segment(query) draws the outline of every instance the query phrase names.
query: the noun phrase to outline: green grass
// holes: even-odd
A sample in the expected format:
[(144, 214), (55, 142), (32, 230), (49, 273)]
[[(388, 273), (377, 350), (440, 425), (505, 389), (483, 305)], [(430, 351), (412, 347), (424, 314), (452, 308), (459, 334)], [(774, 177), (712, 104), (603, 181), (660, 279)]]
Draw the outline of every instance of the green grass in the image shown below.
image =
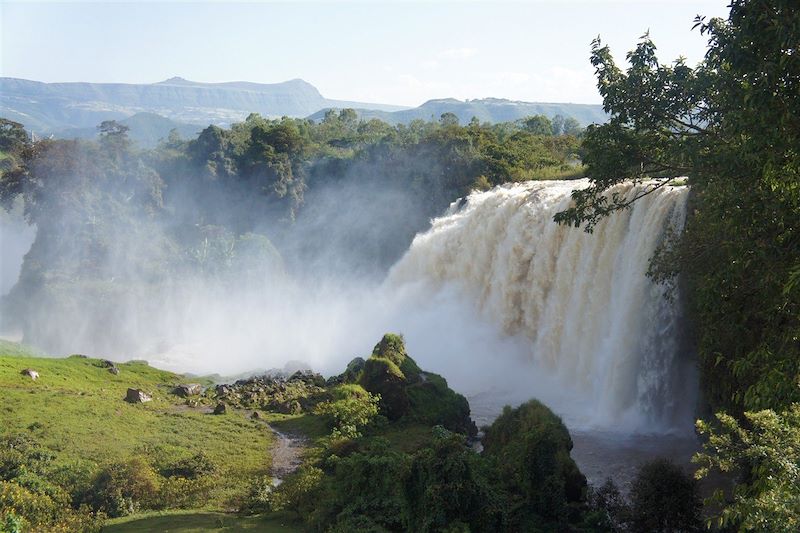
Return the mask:
[(135, 517), (127, 517), (110, 521), (103, 528), (102, 533), (132, 533), (149, 532), (176, 533), (228, 532), (250, 531), (265, 533), (291, 533), (302, 531), (289, 520), (274, 516), (266, 517), (242, 517), (220, 513), (174, 512), (176, 513), (156, 513)]
[[(71, 357), (67, 358), (33, 357), (31, 351), (15, 343), (3, 342), (0, 346), (0, 434), (26, 433), (57, 454), (55, 462), (88, 471), (95, 471), (98, 466), (139, 454), (150, 460), (177, 460), (203, 451), (221, 468), (219, 479), (205, 509), (225, 510), (231, 502), (245, 493), (253, 476), (266, 473), (271, 465), (270, 449), (274, 438), (263, 423), (248, 419), (244, 413), (230, 412), (221, 416), (208, 415), (205, 410), (188, 407), (183, 399), (171, 394), (173, 385), (187, 381), (183, 376), (153, 368), (143, 363), (122, 363), (116, 376), (100, 367), (97, 359)], [(139, 388), (153, 394), (153, 401), (145, 404), (129, 404), (123, 400), (128, 387)], [(39, 372), (39, 379), (34, 381), (19, 372), (29, 367)]]

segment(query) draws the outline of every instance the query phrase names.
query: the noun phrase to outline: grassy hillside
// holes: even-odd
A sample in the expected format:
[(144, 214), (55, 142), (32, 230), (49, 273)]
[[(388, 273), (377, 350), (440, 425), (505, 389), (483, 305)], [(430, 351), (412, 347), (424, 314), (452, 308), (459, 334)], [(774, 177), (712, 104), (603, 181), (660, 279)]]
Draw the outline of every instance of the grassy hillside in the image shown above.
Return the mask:
[[(227, 509), (233, 500), (242, 497), (248, 488), (247, 480), (267, 472), (271, 464), (270, 448), (274, 437), (263, 423), (246, 418), (244, 413), (230, 412), (222, 417), (209, 414), (207, 409), (193, 408), (171, 392), (175, 384), (187, 381), (179, 375), (153, 368), (142, 362), (118, 363), (119, 375), (114, 375), (97, 359), (73, 357), (59, 359), (38, 357), (24, 347), (13, 343), (0, 342), (0, 389), (4, 398), (0, 413), (0, 435), (26, 434), (55, 454), (55, 462), (76, 471), (92, 471), (106, 463), (124, 460), (135, 455), (143, 455), (156, 462), (166, 464), (203, 451), (219, 468), (219, 475), (206, 504), (207, 509)], [(140, 388), (152, 394), (153, 401), (143, 404), (130, 404), (123, 400), (128, 387)], [(35, 382), (20, 372), (27, 367), (36, 370), (40, 376)]]

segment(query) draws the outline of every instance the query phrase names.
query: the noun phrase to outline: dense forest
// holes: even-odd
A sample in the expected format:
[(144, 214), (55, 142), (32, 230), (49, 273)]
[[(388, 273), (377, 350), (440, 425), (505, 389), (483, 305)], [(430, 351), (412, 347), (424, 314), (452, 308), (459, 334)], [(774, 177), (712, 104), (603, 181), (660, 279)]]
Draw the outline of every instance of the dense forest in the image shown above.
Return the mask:
[[(655, 45), (646, 34), (621, 68), (598, 38), (590, 55), (610, 122), (580, 131), (569, 118), (536, 116), (512, 123), (460, 125), (455, 115), (393, 126), (379, 120), (360, 120), (353, 110), (329, 111), (321, 121), (253, 116), (227, 129), (210, 126), (191, 142), (172, 135), (150, 151), (136, 148), (118, 122), (103, 122), (97, 140), (31, 140), (20, 124), (2, 120), (0, 200), (7, 210), (20, 209), (38, 231), (15, 288), (2, 303), (5, 317), (44, 347), (58, 347), (76, 322), (47, 323), (41, 311), (90, 314), (103, 350), (124, 336), (125, 300), (132, 288), (154, 296), (191, 278), (228, 288), (243, 279), (259, 283), (293, 273), (316, 278), (332, 271), (379, 278), (431, 219), (468, 192), (517, 181), (589, 176), (591, 187), (573, 192), (574, 205), (553, 221), (592, 231), (601, 219), (636, 202), (607, 192), (623, 180), (649, 185), (651, 191), (685, 179), (692, 191), (686, 229), (666, 240), (652, 260), (649, 274), (655, 281), (681, 287), (686, 299), (703, 396), (697, 428), (705, 447), (695, 458), (698, 480), (719, 472), (732, 482), (701, 506), (697, 482), (665, 460), (643, 465), (626, 499), (613, 484), (590, 488), (569, 455), (573, 443), (562, 421), (536, 400), (505, 410), (485, 432), (481, 455), (470, 450), (475, 431), (465, 399), (448, 388), (445, 378), (421, 370), (408, 355), (401, 337), (388, 334), (365, 360), (354, 360), (344, 373), (326, 380), (319, 376), (296, 377), (290, 411), (308, 415), (305, 430), (317, 438), (309, 460), (278, 487), (259, 477), (233, 500), (244, 514), (283, 513), (315, 531), (695, 531), (699, 530), (785, 532), (800, 530), (800, 79), (800, 7), (791, 0), (732, 0), (728, 19), (696, 19), (696, 29), (710, 40), (704, 61), (693, 68), (680, 59), (667, 66), (658, 62)], [(203, 458), (172, 464), (120, 463), (89, 474), (50, 470), (51, 457), (30, 440), (7, 436), (0, 460), (0, 500), (13, 511), (0, 514), (10, 532), (24, 522), (66, 530), (98, 528), (96, 518), (167, 506), (158, 489), (183, 478), (188, 496), (168, 505), (191, 508), (214, 470)], [(223, 399), (239, 409), (261, 408), (211, 388), (196, 402), (211, 404)], [(285, 384), (279, 408), (286, 409)]]

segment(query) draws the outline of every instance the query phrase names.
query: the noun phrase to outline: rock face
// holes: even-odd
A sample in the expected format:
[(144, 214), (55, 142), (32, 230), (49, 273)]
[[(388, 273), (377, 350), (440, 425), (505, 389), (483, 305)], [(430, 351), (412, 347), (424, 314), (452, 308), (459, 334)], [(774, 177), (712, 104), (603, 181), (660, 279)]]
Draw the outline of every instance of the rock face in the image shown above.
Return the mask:
[(34, 381), (38, 379), (39, 377), (39, 373), (32, 369), (28, 368), (21, 371), (21, 374), (29, 377)]
[(177, 395), (183, 397), (187, 397), (191, 396), (198, 395), (202, 392), (202, 385), (195, 383), (191, 383), (187, 384), (181, 384), (176, 387), (173, 392)]
[(227, 411), (227, 407), (225, 403), (219, 402), (216, 406), (213, 412), (214, 415), (221, 415), (226, 413)]
[(128, 388), (125, 400), (130, 403), (144, 403), (152, 400), (152, 396), (139, 389)]

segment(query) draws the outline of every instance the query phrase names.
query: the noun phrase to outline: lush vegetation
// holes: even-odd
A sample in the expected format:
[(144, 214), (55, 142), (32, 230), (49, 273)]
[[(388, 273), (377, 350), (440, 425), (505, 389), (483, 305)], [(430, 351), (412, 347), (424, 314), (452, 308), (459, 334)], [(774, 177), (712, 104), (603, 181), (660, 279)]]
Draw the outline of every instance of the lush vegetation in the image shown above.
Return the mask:
[[(0, 421), (0, 524), (19, 524), (19, 531), (79, 531), (99, 527), (99, 516), (122, 516), (148, 509), (198, 508), (226, 509), (245, 497), (249, 489), (248, 479), (269, 470), (273, 436), (263, 424), (236, 413), (226, 416), (209, 416), (204, 410), (189, 407), (184, 399), (172, 394), (173, 387), (186, 378), (136, 362), (117, 364), (118, 374), (114, 375), (101, 360), (74, 356), (63, 359), (42, 358), (13, 343), (0, 345), (0, 387), (4, 391)], [(142, 405), (124, 402), (128, 387), (139, 388), (152, 394), (153, 400)], [(20, 373), (28, 367), (40, 373), (36, 381)], [(236, 453), (231, 453), (230, 442), (236, 442)]]
[[(702, 423), (700, 429), (710, 435), (708, 452), (698, 458), (708, 467), (740, 472), (740, 484), (722, 515), (723, 522), (740, 530), (777, 531), (794, 529), (800, 512), (796, 481), (798, 436), (795, 428), (800, 389), (800, 118), (800, 5), (790, 0), (732, 0), (728, 19), (697, 19), (695, 26), (710, 39), (705, 59), (694, 69), (680, 59), (671, 65), (658, 64), (654, 45), (647, 35), (627, 57), (630, 65), (625, 72), (615, 63), (608, 48), (595, 40), (592, 55), (605, 108), (612, 115), (608, 124), (588, 128), (584, 142), (584, 158), (593, 187), (574, 193), (575, 206), (557, 216), (557, 221), (592, 228), (600, 218), (630, 205), (631, 200), (603, 192), (622, 180), (649, 182), (652, 191), (686, 175), (692, 189), (691, 212), (684, 232), (670, 239), (653, 261), (651, 273), (658, 281), (681, 275), (695, 334), (704, 397), (712, 409), (730, 412), (734, 416), (718, 415), (719, 427)], [(787, 451), (781, 459), (770, 450), (779, 444)]]

